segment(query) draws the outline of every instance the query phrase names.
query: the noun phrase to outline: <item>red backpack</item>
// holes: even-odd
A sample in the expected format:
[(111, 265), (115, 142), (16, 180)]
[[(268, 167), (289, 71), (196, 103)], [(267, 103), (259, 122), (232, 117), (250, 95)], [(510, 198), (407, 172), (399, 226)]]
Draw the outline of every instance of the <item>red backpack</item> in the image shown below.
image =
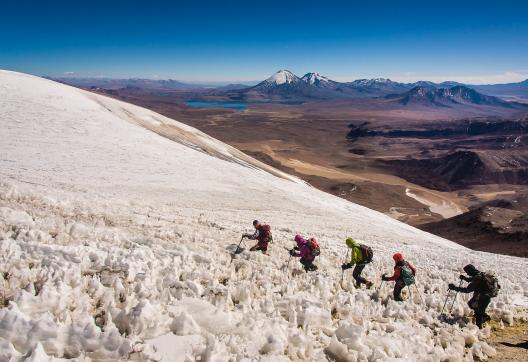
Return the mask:
[(270, 225), (264, 224), (262, 225), (261, 225), (259, 229), (258, 228), (259, 232), (258, 240), (264, 242), (270, 242), (272, 239), (271, 229)]
[(307, 245), (308, 247), (311, 251), (313, 256), (319, 256), (320, 254), (320, 247), (315, 238), (311, 238), (307, 241)]

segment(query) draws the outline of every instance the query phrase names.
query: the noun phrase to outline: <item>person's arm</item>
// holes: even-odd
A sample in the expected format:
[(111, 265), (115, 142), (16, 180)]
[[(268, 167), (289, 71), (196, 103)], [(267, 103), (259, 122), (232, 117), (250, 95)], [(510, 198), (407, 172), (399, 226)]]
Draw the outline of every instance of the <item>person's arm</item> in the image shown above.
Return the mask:
[(251, 240), (256, 240), (258, 238), (259, 234), (259, 230), (257, 229), (254, 234), (247, 234), (247, 238)]
[(467, 282), (471, 282), (473, 279), (473, 277), (462, 275), (460, 275), (460, 279), (465, 281)]
[(470, 283), (465, 287), (460, 287), (453, 285), (455, 284), (450, 284), (450, 289), (458, 292), (465, 293), (470, 293), (475, 291), (477, 282), (473, 281)]
[(347, 269), (351, 268), (357, 263), (356, 258), (357, 260), (357, 257), (355, 253), (355, 247), (351, 248), (350, 260), (349, 262), (342, 265), (342, 269)]
[(407, 262), (407, 263), (411, 270), (414, 276), (416, 273), (416, 268), (409, 262)]
[(394, 272), (392, 276), (387, 278), (386, 281), (395, 281), (399, 279), (400, 275), (401, 272), (399, 267), (395, 267), (394, 270)]
[(290, 250), (290, 255), (294, 257), (300, 257), (301, 255), (301, 253), (298, 247), (294, 247), (294, 248)]

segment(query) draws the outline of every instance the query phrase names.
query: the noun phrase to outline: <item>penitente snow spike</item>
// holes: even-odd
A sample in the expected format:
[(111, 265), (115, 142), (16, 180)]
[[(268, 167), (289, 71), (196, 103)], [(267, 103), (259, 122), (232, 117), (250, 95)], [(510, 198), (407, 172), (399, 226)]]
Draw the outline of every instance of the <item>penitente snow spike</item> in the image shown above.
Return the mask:
[(421, 301), (423, 305), (427, 307), (422, 296), (422, 294), (420, 290), (418, 288), (416, 284), (416, 282), (414, 285), (416, 289)]
[(292, 256), (290, 253), (290, 256), (286, 265), (286, 272), (287, 272), (289, 268), (289, 264), (291, 260)]
[(231, 254), (231, 259), (230, 264), (232, 263), (234, 256), (235, 255), (237, 254), (241, 244), (242, 244), (243, 240), (245, 236), (242, 236), (240, 241), (234, 253)]
[(377, 289), (378, 293), (380, 291), (383, 285), (384, 281), (385, 280), (381, 280), (379, 287)]

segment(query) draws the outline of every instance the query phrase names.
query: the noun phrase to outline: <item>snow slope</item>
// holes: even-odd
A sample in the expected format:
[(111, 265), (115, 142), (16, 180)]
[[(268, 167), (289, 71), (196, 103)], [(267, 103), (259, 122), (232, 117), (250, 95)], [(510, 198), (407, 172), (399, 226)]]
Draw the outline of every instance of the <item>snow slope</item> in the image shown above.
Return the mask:
[[(525, 275), (528, 260), (471, 251), (398, 222), (386, 216), (319, 191), (292, 177), (270, 168), (192, 128), (145, 109), (32, 76), (0, 70), (0, 302), (7, 307), (0, 308), (0, 360), (45, 360), (49, 358), (165, 360), (174, 361), (325, 360), (331, 358), (342, 361), (376, 360), (409, 361), (469, 360), (495, 353), (484, 341), (489, 330), (481, 330), (459, 318), (451, 325), (437, 319), (445, 298), (447, 282), (455, 282), (462, 266), (471, 261), (484, 270), (496, 270), (503, 289), (490, 308), (494, 318), (510, 323), (515, 316), (524, 318), (528, 286)], [(390, 297), (392, 285), (384, 284), (379, 293), (353, 287), (349, 270), (340, 284), (345, 236), (351, 236), (374, 247), (375, 261), (365, 269), (365, 275), (378, 283), (381, 273), (392, 271), (392, 253), (399, 250), (418, 267), (418, 285), (426, 306), (421, 303), (420, 295), (413, 289), (412, 302), (396, 303)], [(254, 217), (272, 224), (275, 237), (268, 256), (244, 251), (231, 262), (230, 254), (243, 232), (249, 232)], [(318, 273), (302, 273), (297, 259), (289, 263), (286, 248), (291, 248), (296, 232), (316, 237), (322, 247)], [(458, 297), (453, 309), (454, 316), (468, 316), (467, 297)]]

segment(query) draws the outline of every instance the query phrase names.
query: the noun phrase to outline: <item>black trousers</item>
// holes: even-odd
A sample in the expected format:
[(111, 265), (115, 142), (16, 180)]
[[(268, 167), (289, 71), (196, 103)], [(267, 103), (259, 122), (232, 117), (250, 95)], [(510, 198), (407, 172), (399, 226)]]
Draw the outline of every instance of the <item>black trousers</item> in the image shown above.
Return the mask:
[(404, 279), (400, 279), (395, 282), (395, 284), (393, 292), (393, 296), (395, 301), (403, 301), (402, 296), (401, 298), (401, 293), (404, 287), (406, 286), (403, 280)]
[(301, 263), (304, 267), (305, 271), (310, 271), (314, 270), (315, 266), (313, 265), (314, 259), (309, 259), (301, 258), (300, 261)]
[(358, 285), (363, 284), (361, 283), (366, 284), (368, 281), (366, 279), (361, 276), (361, 274), (366, 265), (367, 264), (356, 264), (353, 271), (353, 277), (356, 281)]
[(486, 314), (486, 310), (491, 300), (490, 296), (483, 294), (477, 294), (472, 297), (468, 303), (469, 307), (474, 310), (475, 318), (476, 323), (479, 328), (482, 328), (483, 324), (485, 321)]

